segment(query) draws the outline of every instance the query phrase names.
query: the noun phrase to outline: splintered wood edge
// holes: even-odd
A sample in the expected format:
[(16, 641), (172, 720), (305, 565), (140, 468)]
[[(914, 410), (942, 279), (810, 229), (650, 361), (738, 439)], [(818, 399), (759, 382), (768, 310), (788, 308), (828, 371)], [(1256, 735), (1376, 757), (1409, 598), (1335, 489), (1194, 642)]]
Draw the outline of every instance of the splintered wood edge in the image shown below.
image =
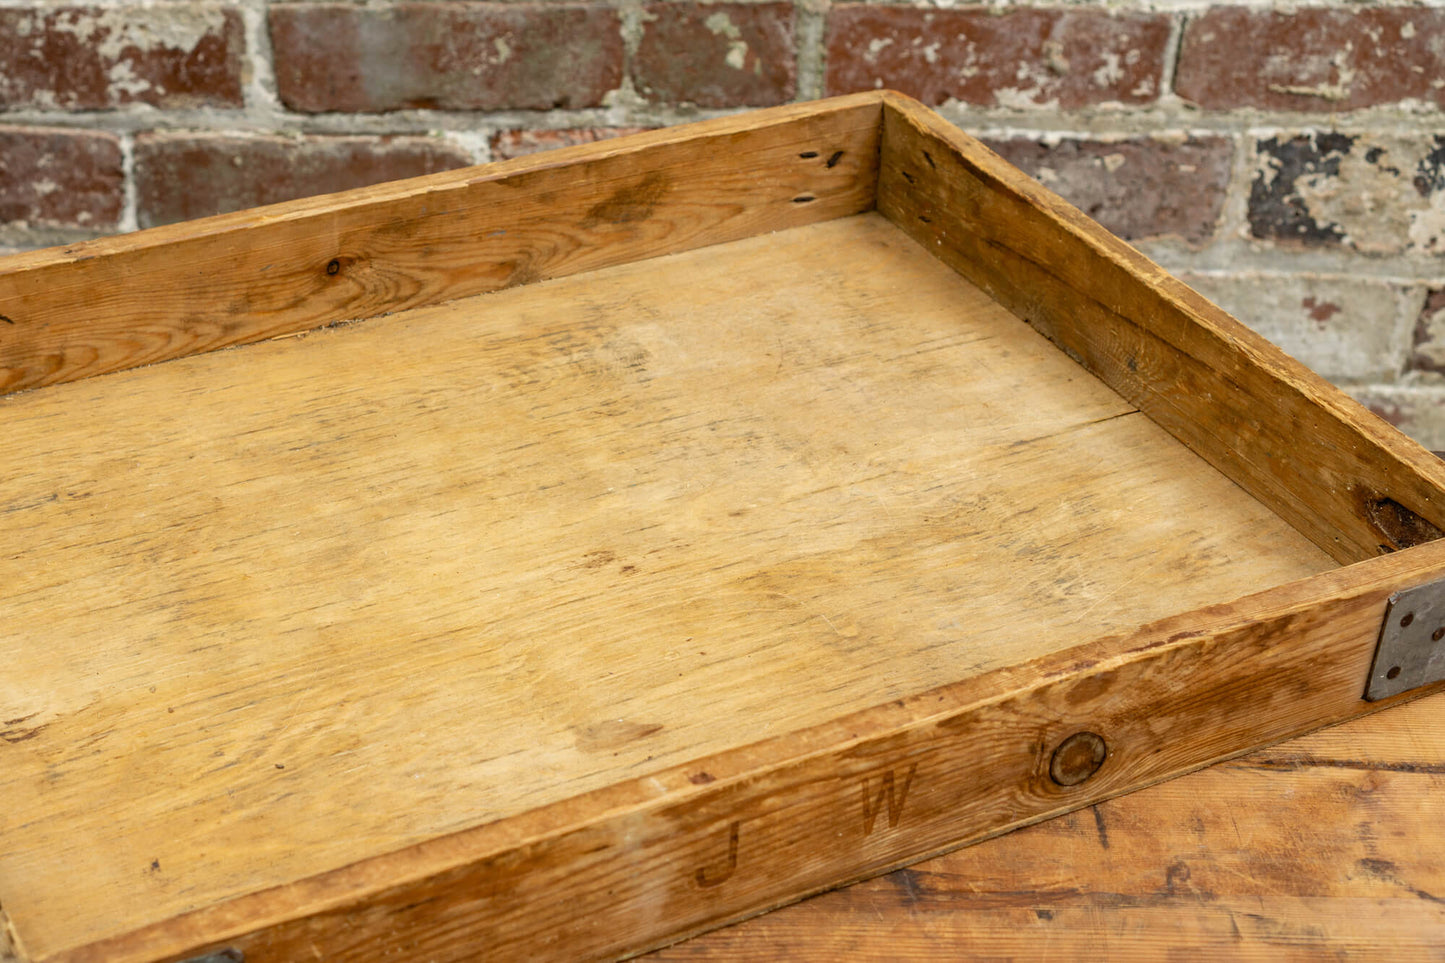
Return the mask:
[[(1445, 542), (1435, 542), (1154, 623), (1139, 630), (860, 712), (817, 727), (687, 764), (273, 889), (254, 893), (49, 958), (48, 963), (172, 961), (232, 948), (250, 963), (304, 959), (320, 951), (327, 960), (362, 961), (392, 949), (435, 960), (468, 960), (482, 948), (493, 959), (608, 957), (640, 952), (817, 892), (1170, 778), (1214, 762), (1444, 688), (1437, 685), (1375, 704), (1361, 699), (1388, 594), (1445, 575)], [(1099, 772), (1067, 788), (1049, 777), (1054, 753), (1063, 740), (1081, 731), (1098, 735), (1108, 750)]]
[(909, 98), (886, 92), (878, 209), (910, 236), (1044, 334), (1064, 351), (1342, 564), (1438, 539), (1445, 531), (1445, 467), (1440, 460), (987, 148)]
[(871, 210), (876, 192), (881, 95), (867, 93), (712, 120), (516, 159), (0, 259), (0, 394), (54, 384), (221, 348), (732, 240)]

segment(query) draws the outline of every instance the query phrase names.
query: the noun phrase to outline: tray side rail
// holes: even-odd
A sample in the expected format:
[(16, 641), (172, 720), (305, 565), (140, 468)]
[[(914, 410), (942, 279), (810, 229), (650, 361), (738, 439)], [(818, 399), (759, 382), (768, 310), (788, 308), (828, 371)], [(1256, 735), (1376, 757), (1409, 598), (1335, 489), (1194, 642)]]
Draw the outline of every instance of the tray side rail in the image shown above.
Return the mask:
[(903, 231), (1028, 323), (1132, 404), (1344, 565), (1445, 535), (1445, 464), (1054, 194), (918, 103), (892, 92), (887, 93), (877, 208)]
[(1443, 540), (1153, 623), (1149, 626), (841, 718), (833, 722), (654, 774), (281, 887), (254, 893), (54, 957), (46, 963), (169, 963), (227, 951), (249, 963), (278, 963), (319, 955), (343, 963), (392, 953), (435, 961), (612, 958), (644, 951), (804, 897), (1161, 781), (1239, 754), (1443, 688), (1439, 683), (1378, 703), (1361, 699), (1388, 595), (1445, 576)]
[(880, 94), (869, 93), (706, 121), (537, 155), (9, 257), (0, 262), (0, 394), (91, 376), (680, 251), (871, 210), (874, 204), (881, 113)]

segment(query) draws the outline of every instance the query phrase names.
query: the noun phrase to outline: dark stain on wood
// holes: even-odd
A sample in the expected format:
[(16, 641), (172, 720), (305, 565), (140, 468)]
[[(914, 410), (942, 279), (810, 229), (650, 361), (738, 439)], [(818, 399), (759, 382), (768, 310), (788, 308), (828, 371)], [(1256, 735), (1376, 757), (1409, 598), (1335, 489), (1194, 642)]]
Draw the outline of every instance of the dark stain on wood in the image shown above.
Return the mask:
[(619, 188), (605, 199), (589, 208), (581, 220), (581, 227), (588, 229), (604, 224), (617, 225), (644, 221), (651, 217), (657, 204), (671, 186), (667, 176), (660, 172), (654, 171), (647, 174), (639, 181)]
[(33, 739), (40, 735), (46, 728), (44, 724), (28, 726), (24, 724), (36, 717), (40, 713), (33, 713), (3, 721), (4, 728), (0, 730), (0, 739), (11, 744), (15, 744)]
[(1380, 546), (1386, 552), (1407, 548), (1433, 541), (1445, 535), (1444, 531), (1432, 522), (1388, 496), (1365, 493), (1361, 500), (1364, 516), (1370, 524), (1386, 541)]

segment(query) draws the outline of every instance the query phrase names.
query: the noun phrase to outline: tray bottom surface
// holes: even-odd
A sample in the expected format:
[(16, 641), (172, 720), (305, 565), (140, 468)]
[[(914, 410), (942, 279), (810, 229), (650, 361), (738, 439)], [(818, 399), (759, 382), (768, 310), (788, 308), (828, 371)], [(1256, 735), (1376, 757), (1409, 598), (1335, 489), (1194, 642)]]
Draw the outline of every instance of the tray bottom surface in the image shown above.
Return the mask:
[(0, 481), (3, 678), (0, 682), (0, 901), (32, 954), (55, 953), (220, 899), (282, 883), (1136, 626), (1335, 567), (1322, 552), (879, 216), (870, 214), (1, 399), (0, 427), (19, 459)]

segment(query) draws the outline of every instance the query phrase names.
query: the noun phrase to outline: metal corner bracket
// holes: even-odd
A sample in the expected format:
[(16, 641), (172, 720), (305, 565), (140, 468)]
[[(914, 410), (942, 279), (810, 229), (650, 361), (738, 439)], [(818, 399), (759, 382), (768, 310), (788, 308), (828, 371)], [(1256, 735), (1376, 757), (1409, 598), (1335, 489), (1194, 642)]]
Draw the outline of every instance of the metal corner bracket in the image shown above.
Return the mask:
[(1424, 585), (1394, 593), (1389, 598), (1364, 698), (1369, 701), (1377, 701), (1432, 683), (1445, 680), (1445, 578)]

